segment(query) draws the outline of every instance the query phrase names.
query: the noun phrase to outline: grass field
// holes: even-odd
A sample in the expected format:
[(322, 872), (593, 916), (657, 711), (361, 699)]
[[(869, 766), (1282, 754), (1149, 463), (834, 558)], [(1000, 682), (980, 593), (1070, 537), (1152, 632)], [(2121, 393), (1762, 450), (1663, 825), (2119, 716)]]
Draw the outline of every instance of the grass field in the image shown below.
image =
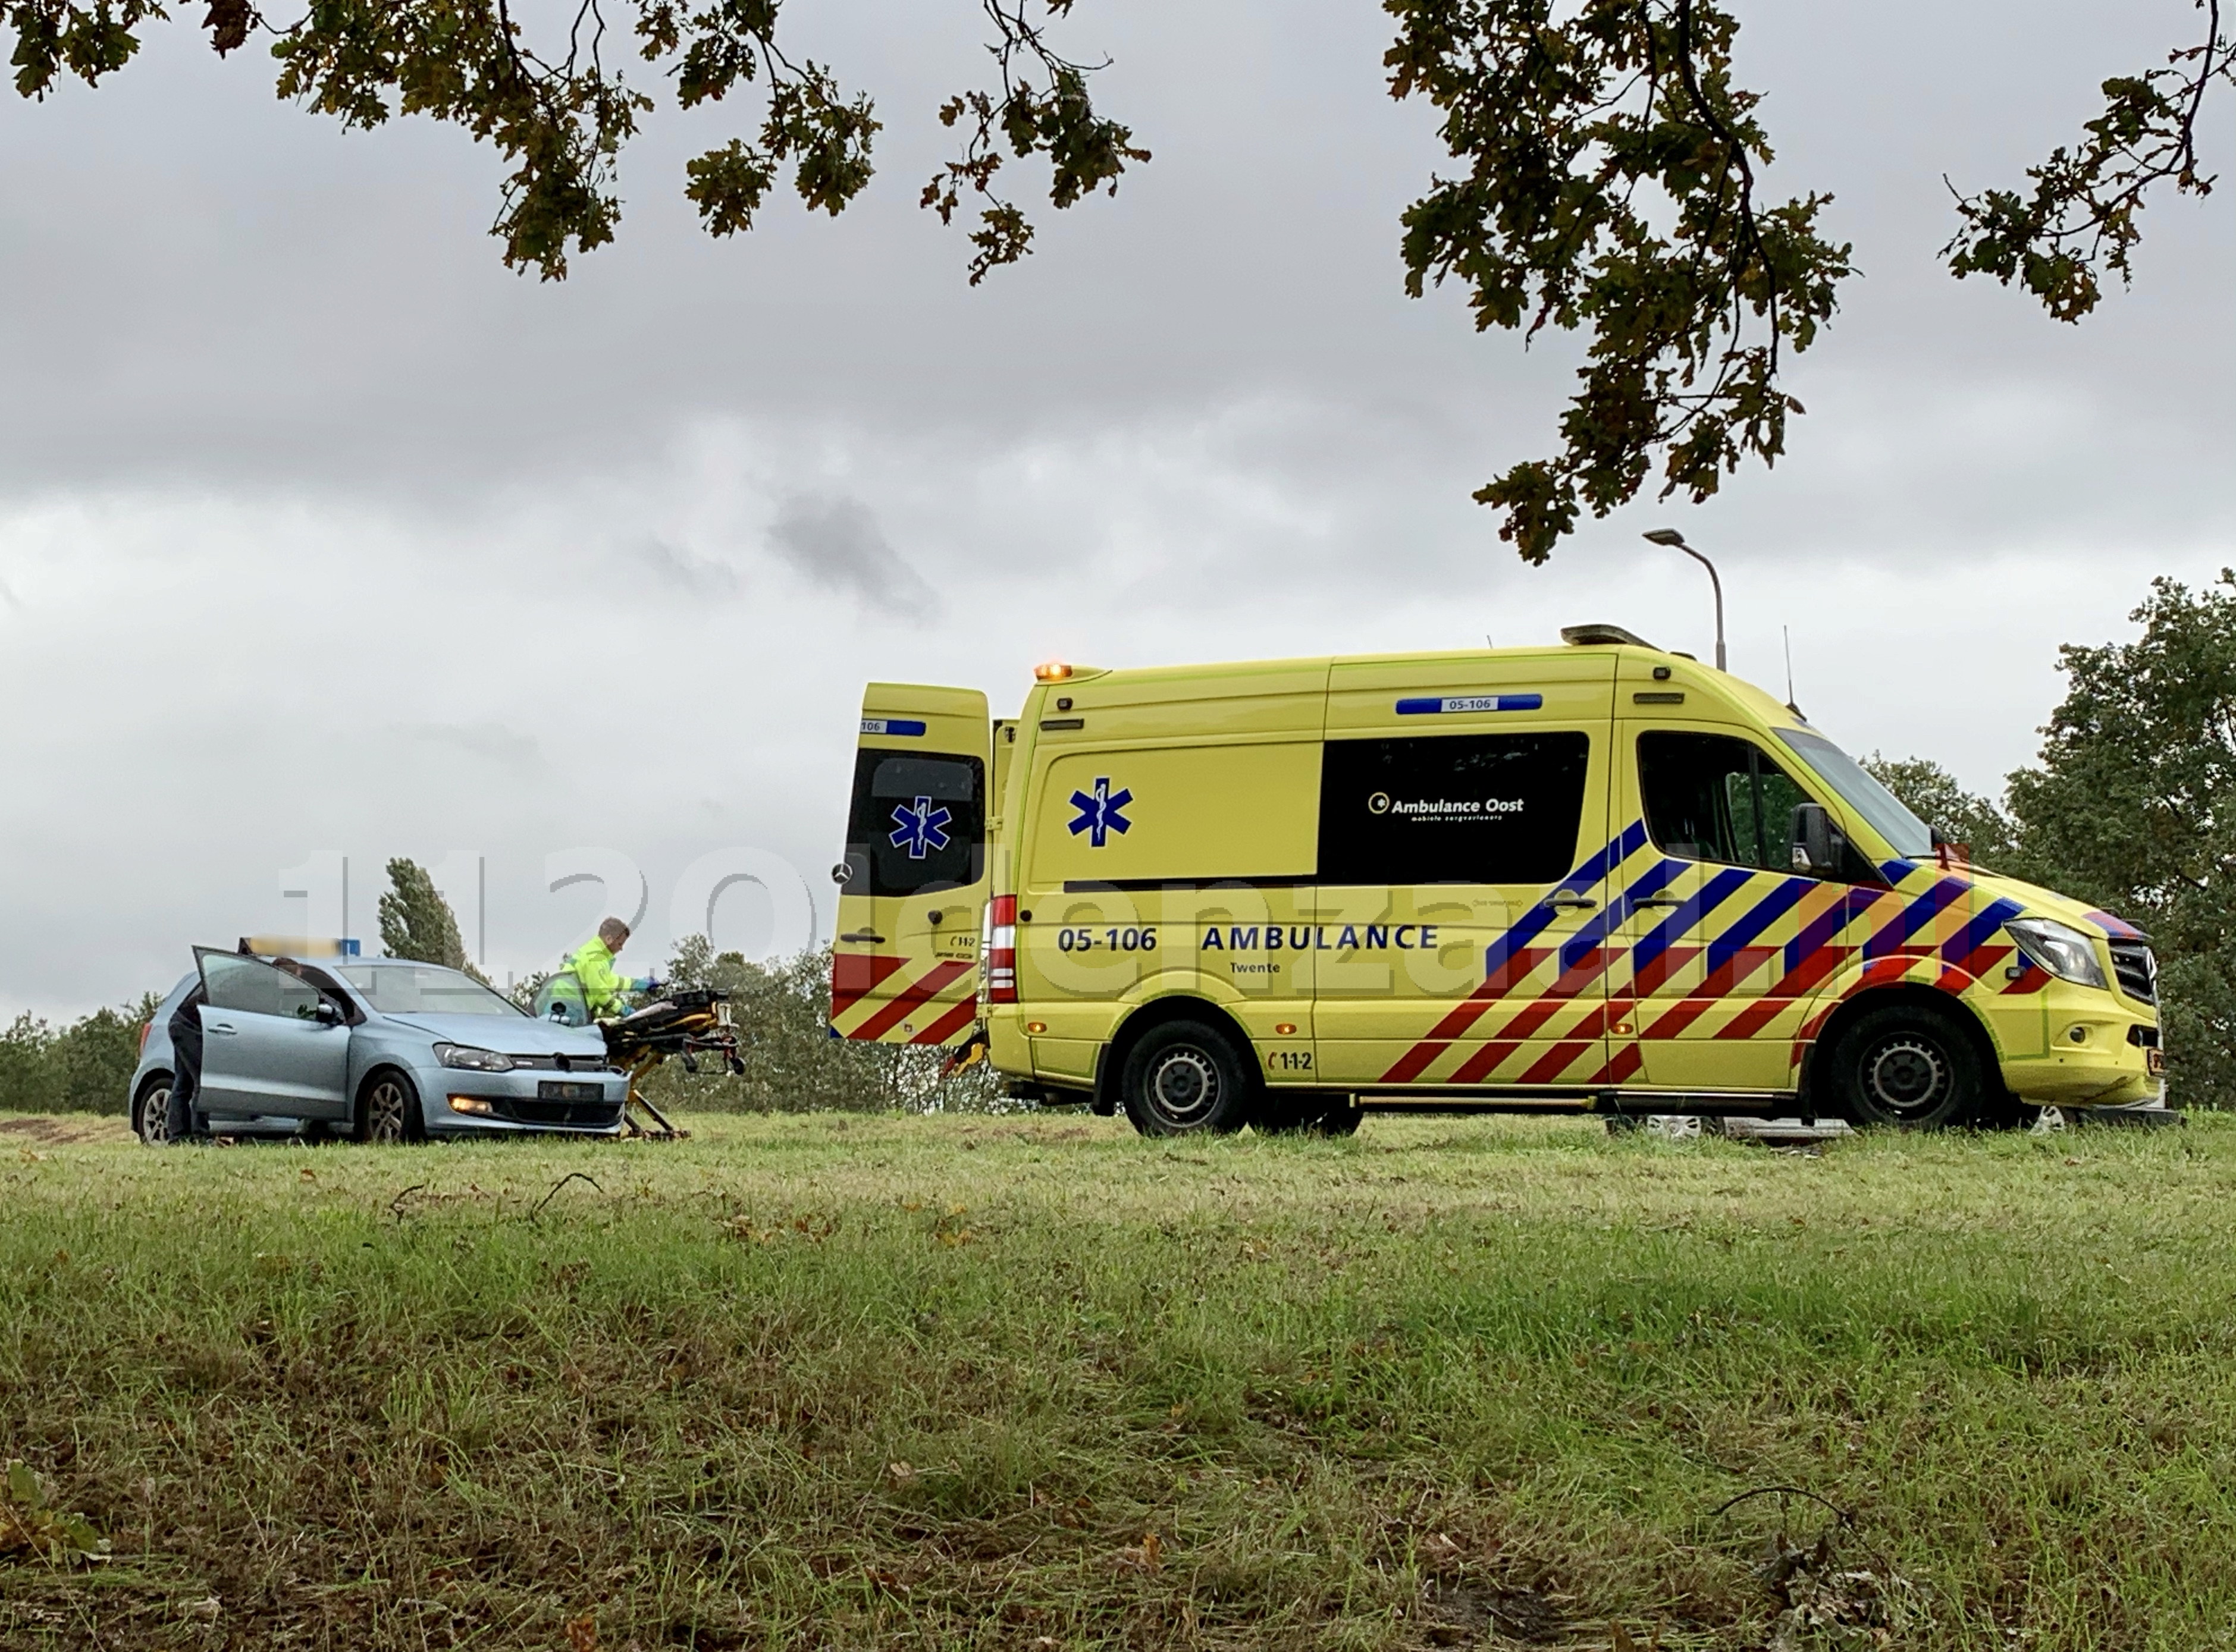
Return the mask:
[(83, 1512), (114, 1548), (103, 1564), (0, 1557), (0, 1648), (559, 1649), (1589, 1646), (2188, 1649), (2236, 1645), (2236, 1121), (2164, 1133), (1854, 1140), (1813, 1157), (1725, 1144), (1608, 1139), (1588, 1123), (1370, 1120), (1356, 1140), (1146, 1143), (1112, 1122), (1050, 1114), (1012, 1118), (705, 1118), (687, 1144), (140, 1150), (109, 1124), (0, 1118), (0, 1458), (23, 1459), (54, 1509)]

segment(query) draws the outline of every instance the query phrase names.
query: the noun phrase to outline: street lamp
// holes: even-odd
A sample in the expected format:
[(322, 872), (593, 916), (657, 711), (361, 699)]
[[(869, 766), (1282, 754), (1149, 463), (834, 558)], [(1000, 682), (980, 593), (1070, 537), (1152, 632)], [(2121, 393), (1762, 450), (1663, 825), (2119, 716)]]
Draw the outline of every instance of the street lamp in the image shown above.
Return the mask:
[(1727, 671), (1720, 579), (1710, 560), (1687, 544), (1680, 532), (1673, 528), (1660, 528), (1645, 532), (1642, 538), (1659, 546), (1678, 548), (1699, 562), (1709, 573), (1714, 593), (1716, 627), (1715, 664), (1719, 671)]

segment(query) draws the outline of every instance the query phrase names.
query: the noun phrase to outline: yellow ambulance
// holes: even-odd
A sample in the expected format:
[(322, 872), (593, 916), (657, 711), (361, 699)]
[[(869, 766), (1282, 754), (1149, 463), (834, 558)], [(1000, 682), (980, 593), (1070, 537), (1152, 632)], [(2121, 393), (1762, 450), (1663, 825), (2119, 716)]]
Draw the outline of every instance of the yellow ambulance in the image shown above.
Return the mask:
[(1017, 719), (995, 721), (977, 690), (873, 683), (863, 704), (834, 953), (832, 1024), (845, 1038), (958, 1047), (978, 1040), (1020, 1092), (1125, 1112), (1143, 1132), (1354, 1129), (1364, 1111), (1516, 1111), (1831, 1117), (1924, 1128), (2003, 1122), (2034, 1108), (2162, 1107), (2161, 1055), (2148, 939), (2109, 913), (1971, 866), (1794, 709), (1743, 681), (1608, 626), (1569, 628), (1561, 646), (1119, 671), (1044, 665)]

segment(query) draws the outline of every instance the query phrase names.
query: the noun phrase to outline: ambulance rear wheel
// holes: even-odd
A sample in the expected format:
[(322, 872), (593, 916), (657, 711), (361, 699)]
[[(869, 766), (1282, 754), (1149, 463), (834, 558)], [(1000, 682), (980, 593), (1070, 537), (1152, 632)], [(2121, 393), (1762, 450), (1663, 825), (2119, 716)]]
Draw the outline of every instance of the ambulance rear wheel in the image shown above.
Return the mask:
[(1152, 1028), (1132, 1047), (1122, 1069), (1121, 1089), (1126, 1111), (1138, 1131), (1145, 1136), (1166, 1137), (1194, 1133), (1233, 1133), (1250, 1122), (1256, 1072), (1227, 1035), (1206, 1024), (1178, 1019)]
[(1884, 1125), (1924, 1130), (1966, 1127), (1980, 1118), (1987, 1096), (1983, 1065), (1974, 1039), (1952, 1013), (1934, 1007), (1900, 1004), (1865, 1012), (1844, 1030), (1826, 1054), (1828, 1088), (1834, 1109), (1858, 1125)]

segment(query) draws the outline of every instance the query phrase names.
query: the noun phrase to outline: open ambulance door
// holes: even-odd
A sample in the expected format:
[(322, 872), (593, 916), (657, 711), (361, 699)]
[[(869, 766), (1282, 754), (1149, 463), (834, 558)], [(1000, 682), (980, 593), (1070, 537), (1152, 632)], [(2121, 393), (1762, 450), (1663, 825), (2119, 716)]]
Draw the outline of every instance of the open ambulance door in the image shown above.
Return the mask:
[(832, 1024), (837, 1034), (853, 1039), (929, 1046), (963, 1045), (977, 1025), (981, 917), (987, 894), (990, 724), (987, 698), (978, 690), (872, 683), (865, 692), (849, 811), (845, 861), (834, 871), (841, 884), (833, 966)]

